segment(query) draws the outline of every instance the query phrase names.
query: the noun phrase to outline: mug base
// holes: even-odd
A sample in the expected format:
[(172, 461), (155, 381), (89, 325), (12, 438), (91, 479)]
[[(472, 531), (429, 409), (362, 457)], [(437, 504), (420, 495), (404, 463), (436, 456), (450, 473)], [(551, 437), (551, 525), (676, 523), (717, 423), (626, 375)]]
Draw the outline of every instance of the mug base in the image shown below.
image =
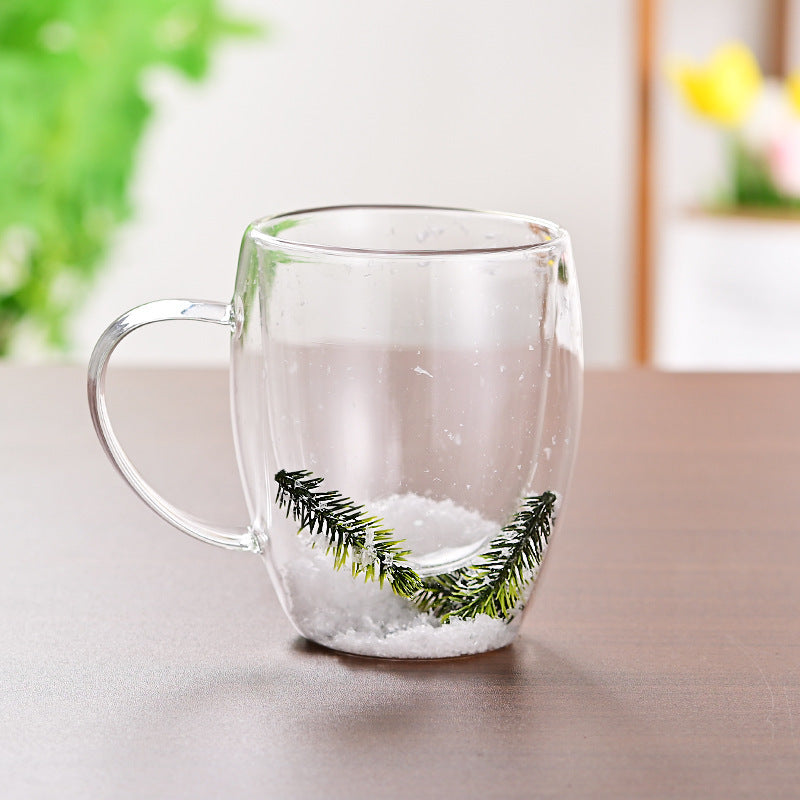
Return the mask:
[(299, 653), (310, 654), (320, 654), (367, 662), (376, 661), (402, 664), (404, 663), (466, 661), (480, 657), (489, 653), (496, 653), (511, 647), (514, 643), (516, 637), (510, 642), (503, 646), (484, 651), (453, 656), (432, 656), (428, 657), (422, 656), (414, 657), (382, 656), (368, 655), (335, 649), (302, 636), (298, 636), (292, 649)]
[(519, 628), (519, 620), (508, 622), (483, 615), (470, 619), (454, 619), (444, 624), (432, 624), (428, 615), (421, 615), (413, 625), (385, 633), (355, 629), (334, 633), (325, 633), (321, 631), (299, 630), (303, 637), (327, 649), (358, 656), (391, 659), (401, 659), (430, 660), (473, 655), (506, 647), (515, 639)]

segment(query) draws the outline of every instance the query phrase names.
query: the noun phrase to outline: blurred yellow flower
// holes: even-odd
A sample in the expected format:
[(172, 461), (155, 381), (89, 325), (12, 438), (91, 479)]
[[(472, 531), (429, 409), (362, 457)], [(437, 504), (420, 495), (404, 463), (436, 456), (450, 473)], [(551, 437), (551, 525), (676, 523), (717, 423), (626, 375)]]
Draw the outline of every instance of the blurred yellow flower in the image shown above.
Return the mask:
[(800, 114), (800, 70), (797, 70), (788, 76), (786, 83), (786, 88), (791, 107), (798, 114)]
[[(667, 70), (668, 76), (694, 111), (719, 124), (732, 127), (741, 124), (751, 109), (761, 88), (762, 78), (757, 61), (749, 49), (741, 43), (732, 42), (718, 48), (705, 65), (698, 65), (685, 59), (676, 59), (669, 64)], [(800, 84), (797, 91), (800, 95)]]

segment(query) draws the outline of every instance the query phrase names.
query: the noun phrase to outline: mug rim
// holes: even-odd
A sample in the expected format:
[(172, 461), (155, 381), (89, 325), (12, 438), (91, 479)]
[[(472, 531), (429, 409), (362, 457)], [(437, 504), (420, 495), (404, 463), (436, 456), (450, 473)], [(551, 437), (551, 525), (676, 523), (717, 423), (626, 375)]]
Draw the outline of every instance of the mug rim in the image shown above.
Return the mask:
[[(554, 249), (562, 245), (568, 234), (566, 230), (556, 223), (540, 217), (516, 213), (458, 207), (417, 204), (364, 204), (356, 203), (313, 207), (264, 216), (253, 221), (248, 227), (247, 233), (261, 243), (282, 250), (289, 250), (321, 255), (430, 258), (498, 255), (541, 252)], [(408, 249), (356, 248), (295, 241), (281, 236), (282, 231), (271, 233), (263, 229), (269, 224), (276, 225), (302, 215), (310, 215), (343, 210), (375, 211), (380, 210), (438, 212), (469, 214), (526, 223), (536, 228), (548, 238), (540, 242), (530, 242), (517, 245), (490, 246), (477, 248)]]

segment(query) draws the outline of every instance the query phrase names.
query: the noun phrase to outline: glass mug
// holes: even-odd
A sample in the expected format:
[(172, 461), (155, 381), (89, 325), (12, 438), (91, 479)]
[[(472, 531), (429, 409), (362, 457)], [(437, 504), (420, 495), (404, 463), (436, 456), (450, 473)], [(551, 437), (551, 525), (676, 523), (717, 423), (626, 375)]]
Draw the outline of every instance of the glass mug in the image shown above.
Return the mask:
[[(524, 216), (442, 208), (394, 206), (353, 206), (306, 210), (257, 220), (244, 234), (232, 303), (161, 299), (136, 308), (117, 319), (98, 340), (89, 365), (89, 405), (99, 439), (117, 469), (146, 503), (173, 526), (205, 542), (262, 555), (287, 616), (301, 635), (329, 648), (364, 655), (406, 658), (448, 657), (491, 650), (509, 644), (516, 635), (561, 508), (573, 464), (581, 415), (583, 366), (580, 303), (568, 233), (553, 223)], [(125, 454), (111, 428), (103, 393), (108, 357), (122, 338), (145, 323), (179, 319), (212, 322), (228, 328), (231, 339), (231, 402), (236, 452), (250, 518), (247, 527), (226, 529), (206, 523), (171, 505), (144, 481)]]

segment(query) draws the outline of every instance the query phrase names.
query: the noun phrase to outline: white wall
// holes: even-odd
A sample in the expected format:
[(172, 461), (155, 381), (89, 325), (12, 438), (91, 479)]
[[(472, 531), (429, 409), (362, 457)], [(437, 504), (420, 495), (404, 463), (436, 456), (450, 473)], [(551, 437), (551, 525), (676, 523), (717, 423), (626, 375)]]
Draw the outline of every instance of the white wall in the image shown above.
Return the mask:
[[(264, 214), (315, 205), (354, 202), (414, 202), (488, 208), (534, 214), (557, 220), (572, 233), (583, 297), (587, 362), (594, 365), (619, 365), (628, 355), (631, 162), (633, 135), (633, 0), (564, 0), (558, 3), (526, 0), (387, 0), (377, 3), (332, 3), (325, 0), (241, 0), (227, 7), (267, 21), (273, 33), (266, 41), (222, 46), (208, 79), (199, 88), (165, 72), (151, 75), (147, 85), (157, 109), (143, 146), (134, 195), (138, 215), (120, 234), (108, 267), (75, 327), (75, 359), (85, 359), (104, 325), (120, 312), (147, 299), (169, 296), (227, 299), (232, 291), (239, 239), (248, 221)], [(120, 361), (160, 363), (222, 362), (228, 355), (224, 332), (211, 326), (171, 324), (138, 331), (120, 347)]]

